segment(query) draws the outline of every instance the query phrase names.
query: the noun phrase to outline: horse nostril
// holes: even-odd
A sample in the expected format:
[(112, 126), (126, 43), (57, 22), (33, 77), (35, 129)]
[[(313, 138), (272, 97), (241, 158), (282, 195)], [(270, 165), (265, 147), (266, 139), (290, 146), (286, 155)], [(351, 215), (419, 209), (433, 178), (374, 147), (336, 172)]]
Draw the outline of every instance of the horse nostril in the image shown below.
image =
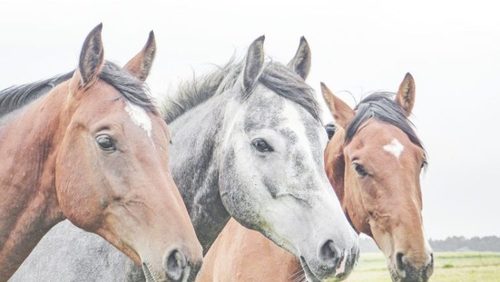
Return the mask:
[(430, 255), (430, 260), (429, 264), (425, 267), (425, 273), (426, 277), (430, 277), (432, 275), (434, 268), (434, 257), (432, 252)]
[(174, 281), (180, 281), (183, 277), (184, 273), (184, 269), (185, 269), (187, 265), (187, 261), (185, 255), (177, 249), (173, 249), (168, 255), (165, 262), (165, 270), (168, 277), (169, 278)]
[(404, 270), (404, 267), (405, 265), (403, 261), (403, 257), (404, 257), (403, 253), (399, 252), (396, 255), (396, 260), (397, 268), (400, 270)]
[(339, 255), (332, 240), (327, 240), (322, 246), (320, 249), (320, 259), (326, 262), (333, 262), (333, 266), (337, 264), (338, 255)]
[(426, 270), (431, 270), (431, 271), (433, 270), (434, 262), (434, 258), (433, 253), (430, 253), (430, 259), (426, 266), (424, 266), (428, 269)]

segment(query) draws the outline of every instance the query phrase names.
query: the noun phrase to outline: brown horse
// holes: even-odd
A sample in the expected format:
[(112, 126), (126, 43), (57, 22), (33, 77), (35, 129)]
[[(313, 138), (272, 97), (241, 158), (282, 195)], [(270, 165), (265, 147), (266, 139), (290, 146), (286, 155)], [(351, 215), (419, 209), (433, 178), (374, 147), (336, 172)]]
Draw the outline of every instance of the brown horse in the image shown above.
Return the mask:
[[(330, 92), (326, 86), (322, 84), (323, 96), (337, 124), (338, 129), (328, 144), (325, 153), (325, 164), (327, 175), (339, 198), (346, 214), (357, 231), (372, 237), (386, 256), (391, 276), (394, 281), (427, 281), (433, 272), (433, 257), (423, 233), (421, 210), (422, 206), (419, 178), (422, 169), (426, 163), (424, 149), (406, 117), (411, 113), (415, 98), (415, 84), (411, 75), (407, 73), (393, 102), (389, 93), (374, 93), (363, 100), (354, 110)], [(294, 256), (279, 248), (258, 233), (244, 228), (232, 219), (227, 225), (205, 257), (203, 266), (198, 276), (198, 281), (295, 281), (304, 279), (299, 262)]]
[(187, 276), (190, 268), (199, 265), (202, 257), (202, 250), (189, 219), (186, 208), (168, 169), (168, 130), (145, 90), (143, 83), (149, 72), (156, 49), (152, 32), (144, 49), (128, 63), (124, 69), (103, 60), (103, 50), (100, 24), (90, 32), (83, 45), (77, 70), (69, 74), (70, 78), (33, 102), (15, 88), (2, 92), (0, 105), (16, 109), (0, 118), (0, 192), (0, 281), (6, 281), (16, 270), (41, 238), (52, 226), (66, 218), (84, 230), (100, 235), (143, 267), (150, 280), (179, 280)]

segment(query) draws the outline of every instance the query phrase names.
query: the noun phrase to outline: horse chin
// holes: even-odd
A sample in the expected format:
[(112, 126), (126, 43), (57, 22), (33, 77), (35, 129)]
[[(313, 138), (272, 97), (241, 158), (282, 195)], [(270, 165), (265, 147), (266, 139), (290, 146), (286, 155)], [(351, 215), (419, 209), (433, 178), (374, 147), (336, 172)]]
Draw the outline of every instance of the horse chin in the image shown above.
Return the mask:
[[(143, 277), (146, 282), (162, 282), (169, 281), (169, 279), (167, 278), (160, 278), (155, 275), (150, 269), (151, 268), (147, 262), (143, 262), (142, 265), (142, 270), (144, 277)], [(183, 282), (190, 281), (195, 281), (196, 275), (198, 271), (201, 266), (201, 264), (199, 265), (195, 265), (194, 268), (195, 271), (190, 271), (193, 269), (191, 266), (187, 266), (183, 271), (183, 275), (180, 277), (183, 277), (181, 281)], [(140, 280), (144, 280), (142, 279), (137, 279)]]
[(400, 272), (391, 264), (389, 264), (388, 267), (391, 277), (392, 281), (395, 282), (401, 282), (404, 277), (402, 273), (398, 273)]
[(161, 281), (156, 278), (149, 268), (147, 263), (145, 262), (142, 263), (142, 268), (145, 278), (146, 282), (154, 282)]
[(311, 270), (307, 264), (307, 263), (303, 257), (301, 255), (300, 259), (300, 263), (303, 270), (305, 274), (306, 280), (309, 282), (321, 282), (321, 279), (317, 278)]
[(327, 279), (328, 279), (329, 282), (332, 282), (341, 281), (345, 279), (349, 276), (349, 273), (346, 273), (338, 274), (334, 277), (330, 277), (323, 279), (317, 277), (310, 268), (305, 260), (301, 255), (300, 258), (300, 263), (305, 275), (306, 280), (309, 282), (321, 282)]

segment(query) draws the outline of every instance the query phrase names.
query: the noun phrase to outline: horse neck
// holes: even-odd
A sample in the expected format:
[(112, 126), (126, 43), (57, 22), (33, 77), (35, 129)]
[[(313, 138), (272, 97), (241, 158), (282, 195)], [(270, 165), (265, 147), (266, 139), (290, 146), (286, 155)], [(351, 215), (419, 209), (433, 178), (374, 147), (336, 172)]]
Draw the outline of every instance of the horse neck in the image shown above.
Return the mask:
[(182, 115), (169, 124), (172, 137), (172, 143), (170, 151), (170, 167), (175, 181), (181, 193), (199, 240), (205, 253), (220, 233), (230, 217), (222, 203), (219, 192), (219, 170), (220, 164), (219, 159), (220, 141), (223, 135), (224, 112), (227, 102), (226, 95), (222, 94), (213, 97)]
[(0, 200), (0, 280), (11, 275), (27, 256), (41, 238), (54, 224), (63, 219), (62, 214), (58, 207), (54, 180), (56, 141), (59, 122), (59, 115), (57, 110), (62, 102), (61, 93), (53, 93), (26, 106), (4, 124), (0, 130), (0, 157), (2, 161), (0, 165), (0, 189), (2, 196)]

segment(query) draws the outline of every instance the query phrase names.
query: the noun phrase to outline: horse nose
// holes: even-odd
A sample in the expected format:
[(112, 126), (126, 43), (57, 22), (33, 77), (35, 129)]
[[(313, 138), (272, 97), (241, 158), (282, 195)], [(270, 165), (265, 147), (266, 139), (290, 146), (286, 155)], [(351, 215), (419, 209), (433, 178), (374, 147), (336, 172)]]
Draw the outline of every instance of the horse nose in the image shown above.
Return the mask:
[(168, 278), (173, 281), (182, 281), (185, 275), (189, 275), (189, 273), (185, 273), (188, 266), (188, 261), (183, 253), (178, 249), (173, 249), (167, 254), (164, 265), (164, 269)]
[(341, 279), (347, 277), (353, 268), (359, 254), (359, 250), (357, 246), (355, 246), (351, 249), (339, 250), (338, 248), (332, 240), (328, 240), (322, 244), (319, 250), (319, 258), (321, 262), (324, 269), (334, 272), (336, 278)]
[(357, 246), (355, 246), (351, 249), (339, 250), (332, 240), (328, 239), (325, 243), (321, 245), (319, 252), (319, 258), (324, 268), (335, 272), (335, 277), (341, 279), (345, 278), (351, 271), (359, 255), (359, 250)]
[(401, 276), (407, 278), (403, 281), (427, 281), (433, 272), (434, 260), (433, 253), (425, 254), (426, 258), (424, 259), (424, 263), (419, 266), (412, 264), (409, 258), (402, 252), (398, 252), (396, 255), (396, 265), (398, 270), (401, 274)]

